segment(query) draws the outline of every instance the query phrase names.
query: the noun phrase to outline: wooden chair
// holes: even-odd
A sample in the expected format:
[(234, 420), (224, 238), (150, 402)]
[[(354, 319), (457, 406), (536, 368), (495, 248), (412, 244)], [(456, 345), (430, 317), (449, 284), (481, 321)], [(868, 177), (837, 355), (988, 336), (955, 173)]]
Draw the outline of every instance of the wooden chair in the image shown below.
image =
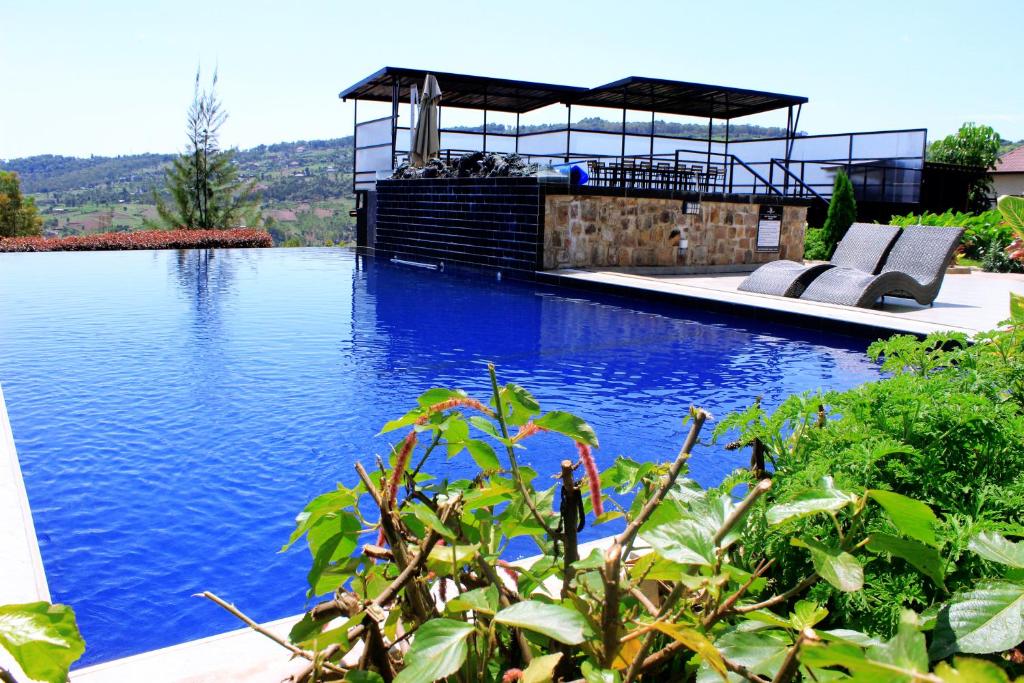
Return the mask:
[(621, 164), (621, 171), (622, 175), (621, 182), (622, 187), (635, 187), (636, 183), (637, 168), (635, 159), (624, 159)]
[(658, 162), (654, 168), (654, 180), (655, 184), (658, 189), (673, 189), (673, 177), (672, 168), (670, 164), (666, 162)]
[(653, 169), (651, 161), (640, 161), (638, 165), (638, 182), (639, 186), (645, 189), (650, 189), (653, 182)]

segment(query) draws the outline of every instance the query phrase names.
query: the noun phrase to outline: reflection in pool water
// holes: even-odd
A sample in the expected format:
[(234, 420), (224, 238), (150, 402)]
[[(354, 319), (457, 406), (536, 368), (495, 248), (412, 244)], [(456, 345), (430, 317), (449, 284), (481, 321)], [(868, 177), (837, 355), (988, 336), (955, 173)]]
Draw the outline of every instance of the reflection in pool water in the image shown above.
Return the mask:
[[(604, 466), (621, 453), (639, 459), (665, 459), (674, 455), (684, 435), (681, 418), (692, 403), (719, 415), (747, 406), (757, 394), (772, 408), (793, 391), (849, 387), (877, 376), (863, 353), (867, 341), (712, 314), (681, 306), (647, 304), (547, 287), (439, 274), (360, 259), (344, 249), (268, 250), (0, 254), (0, 372), (53, 598), (74, 605), (89, 648), (81, 664), (100, 661), (239, 627), (231, 617), (191, 594), (210, 589), (265, 621), (302, 611), (309, 556), (302, 548), (277, 554), (304, 502), (338, 482), (354, 483), (353, 461), (388, 452), (388, 440), (374, 435), (385, 421), (405, 412), (427, 387), (456, 386), (486, 398), (486, 361), (496, 362), (502, 380), (526, 385), (546, 408), (573, 411), (590, 421), (602, 442), (597, 461)], [(691, 477), (713, 485), (747, 456), (701, 446), (691, 462)], [(553, 438), (531, 440), (523, 460), (545, 474), (572, 450), (568, 442)], [(452, 479), (468, 472), (472, 462), (463, 454), (444, 467)], [(588, 526), (584, 539), (608, 533)]]

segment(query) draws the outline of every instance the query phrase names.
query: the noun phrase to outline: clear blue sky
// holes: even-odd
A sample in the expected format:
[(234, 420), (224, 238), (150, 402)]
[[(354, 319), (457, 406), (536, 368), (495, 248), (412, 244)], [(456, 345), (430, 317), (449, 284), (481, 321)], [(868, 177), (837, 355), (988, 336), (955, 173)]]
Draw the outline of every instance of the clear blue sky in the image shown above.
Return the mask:
[(1006, 139), (1024, 139), (1024, 58), (1018, 34), (1024, 25), (1024, 3), (1018, 1), (922, 1), (650, 2), (635, 0), (472, 2), (334, 1), (264, 1), (15, 0), (5, 4), (0, 32), (0, 159), (45, 153), (85, 156), (181, 150), (184, 121), (196, 65), (220, 68), (220, 95), (230, 115), (221, 135), (224, 143), (243, 148), (277, 141), (338, 137), (352, 133), (351, 105), (338, 101), (337, 92), (386, 64), (587, 86), (638, 75), (740, 86), (808, 96), (800, 128), (813, 133), (927, 126), (931, 140), (953, 131), (966, 119), (994, 126)]

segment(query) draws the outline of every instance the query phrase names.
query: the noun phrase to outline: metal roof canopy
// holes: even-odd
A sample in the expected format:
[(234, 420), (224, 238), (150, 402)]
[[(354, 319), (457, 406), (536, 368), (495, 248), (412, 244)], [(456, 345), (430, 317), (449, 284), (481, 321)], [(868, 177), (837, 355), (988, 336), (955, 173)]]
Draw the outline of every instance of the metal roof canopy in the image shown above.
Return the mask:
[(386, 67), (339, 93), (339, 98), (387, 102), (408, 100), (411, 85), (422, 86), (426, 74), (433, 74), (437, 79), (442, 92), (442, 107), (449, 107), (523, 113), (561, 102), (567, 102), (580, 93), (586, 92), (585, 88), (433, 71), (392, 67)]
[(577, 105), (635, 110), (705, 118), (730, 119), (804, 104), (809, 100), (805, 97), (730, 87), (642, 77), (633, 76), (590, 89), (575, 98), (572, 103)]

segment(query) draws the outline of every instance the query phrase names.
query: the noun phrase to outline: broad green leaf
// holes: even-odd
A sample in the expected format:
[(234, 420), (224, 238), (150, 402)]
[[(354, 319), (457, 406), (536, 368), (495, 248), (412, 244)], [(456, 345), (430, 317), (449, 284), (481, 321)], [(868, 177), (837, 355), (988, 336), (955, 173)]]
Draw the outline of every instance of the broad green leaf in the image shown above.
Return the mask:
[(767, 520), (770, 525), (775, 526), (791, 520), (800, 518), (822, 512), (838, 510), (856, 501), (857, 497), (852, 494), (835, 488), (831, 477), (824, 477), (820, 487), (803, 491), (788, 502), (775, 505), (770, 508), (767, 513)]
[(592, 427), (580, 418), (564, 411), (551, 411), (534, 421), (536, 425), (550, 431), (564, 435), (575, 441), (582, 442), (593, 447), (599, 447), (598, 439)]
[(915, 540), (907, 539), (879, 533), (870, 535), (867, 546), (868, 550), (878, 553), (886, 553), (901, 558), (929, 578), (938, 586), (944, 588), (944, 579), (943, 562), (937, 550)]
[(387, 422), (378, 433), (378, 436), (395, 430), (415, 424), (425, 413), (423, 409), (415, 409), (410, 411), (403, 416)]
[(353, 670), (346, 673), (342, 683), (384, 683), (384, 679), (377, 673), (372, 671)]
[(315, 524), (326, 515), (338, 512), (353, 506), (355, 502), (355, 496), (350, 490), (340, 489), (316, 497), (309, 503), (305, 507), (295, 519), (296, 527), (285, 545), (281, 547), (281, 552), (285, 551), (292, 545)]
[(572, 567), (577, 570), (584, 570), (597, 569), (604, 566), (604, 558), (602, 552), (597, 548), (593, 548), (587, 557), (572, 563)]
[(727, 678), (727, 672), (720, 652), (705, 635), (694, 629), (688, 628), (681, 624), (657, 621), (650, 625), (662, 633), (670, 637), (698, 655), (701, 660), (722, 676), (723, 680)]
[(312, 556), (316, 558), (325, 544), (333, 542), (334, 550), (325, 559), (329, 562), (351, 555), (358, 543), (358, 533), (362, 527), (359, 521), (352, 513), (346, 512), (328, 514), (320, 518), (317, 523), (310, 528), (307, 534), (307, 542)]
[(547, 655), (534, 658), (523, 672), (521, 683), (550, 683), (553, 679), (555, 669), (562, 657), (562, 653), (554, 653), (556, 654)]
[(493, 448), (485, 441), (474, 439), (470, 439), (465, 442), (466, 447), (474, 461), (480, 469), (486, 472), (496, 471), (501, 469), (501, 465), (497, 457)]
[[(790, 642), (782, 631), (753, 632), (733, 631), (724, 634), (715, 640), (714, 644), (724, 658), (741, 665), (754, 672), (770, 679), (774, 677), (785, 658)], [(696, 683), (710, 683), (721, 680), (721, 675), (715, 671), (706, 663), (702, 663), (698, 671)], [(745, 680), (737, 676), (730, 675), (730, 680)]]
[(640, 463), (620, 455), (610, 467), (605, 468), (600, 475), (602, 489), (615, 488), (619, 494), (626, 494), (637, 486), (645, 476), (655, 469), (655, 465), (651, 463)]
[(485, 417), (478, 415), (474, 415), (469, 418), (469, 423), (486, 434), (498, 440), (504, 440), (493, 423)]
[(895, 637), (883, 644), (869, 647), (867, 651), (868, 658), (876, 662), (890, 665), (906, 671), (925, 673), (929, 672), (929, 663), (925, 637), (917, 628), (917, 617), (912, 611), (904, 610)]
[(456, 539), (456, 535), (442, 521), (432, 509), (421, 503), (416, 503), (409, 506), (414, 516), (427, 527), (435, 531), (447, 540), (452, 541)]
[(801, 600), (795, 605), (793, 610), (790, 615), (790, 622), (794, 630), (801, 631), (805, 628), (811, 628), (828, 616), (829, 612), (827, 609), (810, 600)]
[(863, 568), (857, 559), (848, 553), (835, 548), (828, 547), (812, 539), (792, 538), (791, 543), (796, 546), (807, 548), (810, 552), (812, 561), (816, 571), (823, 579), (836, 588), (845, 592), (853, 592), (859, 590), (863, 587)]
[(1024, 198), (1011, 195), (1003, 195), (998, 198), (997, 202), (997, 206), (1005, 222), (1015, 230), (1018, 234), (1024, 231)]
[(466, 640), (475, 629), (471, 624), (444, 618), (435, 618), (421, 625), (416, 632), (409, 650), (404, 657), (407, 666), (394, 678), (395, 683), (430, 683), (454, 674), (465, 661), (468, 651)]
[(1024, 542), (1011, 542), (1001, 535), (993, 532), (982, 532), (971, 539), (968, 548), (985, 559), (1015, 568), (1024, 568)]
[(509, 424), (516, 426), (524, 424), (533, 416), (540, 413), (541, 409), (539, 404), (528, 390), (514, 383), (508, 383), (502, 392), (502, 399), (507, 405), (509, 412), (507, 420)]
[(492, 585), (484, 588), (475, 589), (461, 594), (448, 601), (445, 606), (445, 610), (450, 613), (457, 612), (474, 611), (492, 615), (497, 611), (499, 602), (498, 588)]
[(451, 399), (458, 398), (465, 398), (469, 395), (463, 390), (442, 388), (433, 388), (426, 391), (417, 399), (417, 403), (423, 408), (428, 408)]
[(322, 649), (330, 645), (338, 644), (342, 646), (343, 652), (351, 647), (348, 638), (348, 631), (365, 619), (365, 614), (360, 613), (351, 617), (340, 625), (321, 632), (316, 632), (312, 634), (305, 640), (294, 643), (301, 648), (308, 649)]
[(921, 502), (894, 492), (878, 490), (869, 490), (868, 495), (884, 508), (889, 517), (900, 532), (930, 546), (938, 546), (939, 542), (935, 534), (935, 528), (938, 523), (937, 518), (929, 506)]
[(289, 641), (294, 644), (303, 642), (322, 632), (323, 628), (331, 619), (322, 619), (316, 620), (312, 618), (311, 613), (308, 612), (303, 615), (302, 619), (291, 628), (289, 634)]
[(855, 645), (843, 642), (806, 641), (798, 654), (800, 662), (808, 667), (817, 668), (840, 666), (850, 671), (852, 680), (875, 683), (910, 683), (913, 679), (913, 671), (904, 670), (888, 663), (875, 661), (869, 658), (863, 649)]
[(581, 667), (581, 673), (583, 674), (585, 683), (621, 683), (621, 677), (618, 671), (601, 669), (597, 667), (588, 661), (584, 661)]
[[(630, 577), (635, 580), (645, 579), (656, 580), (677, 581), (690, 572), (690, 566), (660, 558), (656, 553), (647, 553), (642, 556), (628, 570)], [(601, 560), (603, 565), (603, 556)]]
[(463, 511), (471, 511), (484, 507), (496, 505), (511, 500), (516, 490), (512, 486), (512, 485), (501, 480), (497, 480), (490, 486), (477, 489), (472, 489), (464, 494), (464, 500)]
[(447, 422), (447, 426), (444, 430), (444, 436), (447, 443), (447, 456), (450, 458), (455, 456), (466, 447), (466, 443), (469, 439), (469, 428), (467, 423), (461, 419), (454, 418)]
[(816, 633), (822, 638), (826, 640), (844, 642), (867, 648), (874, 645), (881, 645), (883, 642), (876, 638), (854, 630), (846, 629), (833, 629), (829, 630), (816, 630)]
[(565, 644), (574, 645), (583, 642), (583, 632), (585, 621), (582, 615), (575, 611), (566, 607), (529, 600), (517, 603), (498, 612), (494, 618), (495, 622), (536, 632)]
[[(314, 558), (314, 567), (307, 576), (310, 586), (307, 592), (307, 598), (332, 592), (351, 578), (366, 560), (363, 556), (355, 556), (342, 559), (335, 563), (321, 566), (317, 566)], [(380, 586), (382, 591), (384, 586)]]
[(1011, 321), (1016, 325), (1024, 324), (1024, 296), (1015, 292), (1010, 292), (1010, 309)]
[(957, 652), (984, 654), (1007, 650), (1024, 641), (1024, 584), (1001, 581), (981, 581), (971, 590), (954, 595), (948, 603), (948, 607), (940, 614), (931, 654), (934, 659), (944, 658), (950, 654)]
[(713, 565), (715, 561), (715, 556), (711, 533), (702, 525), (692, 520), (682, 519), (643, 530), (639, 535), (640, 542), (651, 547), (652, 551), (662, 558), (674, 562), (684, 564)]
[(472, 561), (477, 555), (479, 551), (479, 544), (450, 546), (446, 545), (437, 545), (432, 548), (427, 558), (427, 566), (429, 570), (434, 572), (440, 577), (452, 575), (453, 567), (460, 567)]
[(360, 525), (357, 519), (348, 512), (336, 517), (325, 518), (312, 529), (308, 538), (313, 556), (313, 563), (307, 575), (308, 583), (316, 596), (334, 590), (339, 584), (331, 580), (325, 583), (324, 578), (335, 563), (350, 566), (354, 558), (358, 564), (359, 559), (350, 557), (357, 547)]
[(64, 683), (67, 679), (69, 666), (84, 653), (85, 644), (79, 632), (72, 608), (60, 604), (52, 605), (46, 602), (0, 605), (0, 644), (14, 659), (29, 678), (48, 683)]
[(980, 659), (955, 657), (951, 666), (948, 662), (941, 662), (935, 667), (934, 674), (940, 678), (944, 683), (1010, 683), (1010, 679), (1002, 668), (995, 663)]
[(745, 614), (746, 619), (775, 626), (786, 629), (793, 629), (791, 620), (785, 619), (766, 609), (759, 609)]

